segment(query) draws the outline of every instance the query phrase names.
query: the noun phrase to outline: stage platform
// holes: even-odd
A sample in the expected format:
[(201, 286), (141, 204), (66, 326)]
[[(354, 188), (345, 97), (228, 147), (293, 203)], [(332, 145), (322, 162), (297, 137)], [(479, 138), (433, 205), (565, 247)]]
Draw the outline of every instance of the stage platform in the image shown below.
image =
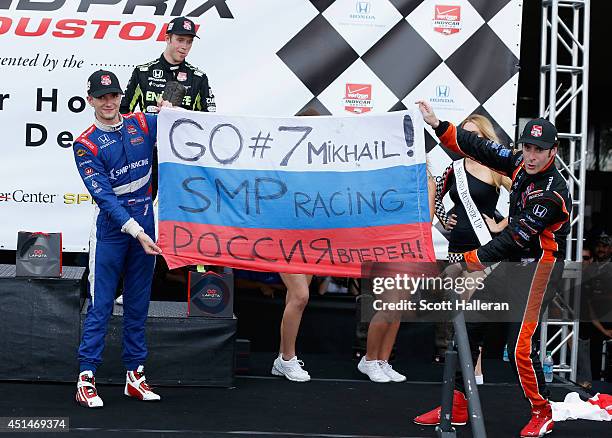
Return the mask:
[[(187, 325), (207, 322), (199, 318), (184, 318), (184, 303), (152, 303), (148, 327), (150, 356), (147, 374), (149, 381), (163, 397), (161, 403), (147, 404), (124, 397), (119, 352), (121, 309), (116, 307), (110, 329), (104, 364), (98, 374), (99, 391), (105, 402), (104, 409), (94, 411), (79, 407), (74, 401), (76, 371), (76, 350), (80, 330), (78, 276), (76, 270), (72, 279), (19, 281), (0, 277), (1, 286), (14, 292), (0, 297), (0, 305), (15, 310), (5, 314), (1, 327), (11, 326), (11, 336), (0, 336), (0, 378), (32, 381), (0, 381), (0, 417), (57, 416), (70, 418), (71, 436), (236, 437), (435, 437), (434, 429), (414, 425), (411, 418), (440, 403), (442, 366), (431, 362), (433, 350), (433, 324), (402, 324), (397, 340), (394, 367), (408, 376), (408, 382), (397, 384), (377, 384), (370, 382), (356, 370), (354, 355), (356, 317), (354, 297), (312, 297), (303, 319), (298, 342), (299, 355), (313, 379), (310, 383), (295, 383), (269, 376), (272, 362), (277, 353), (279, 326), (284, 300), (282, 293), (272, 299), (251, 291), (237, 291), (236, 302), (238, 337), (251, 340), (251, 352), (243, 374), (223, 383), (230, 388), (186, 386), (212, 383), (193, 380), (206, 379), (208, 372), (198, 373), (216, 360), (230, 361), (229, 349), (233, 347), (235, 327), (220, 338), (224, 352), (208, 354), (189, 364), (192, 368), (186, 371), (184, 354), (210, 339), (210, 330), (188, 334)], [(492, 437), (514, 437), (528, 419), (529, 408), (507, 362), (502, 362), (503, 335), (492, 329), (484, 365), (486, 385), (479, 387), (488, 435)], [(558, 423), (553, 437), (601, 437), (609, 435), (610, 424), (584, 421)], [(554, 400), (562, 400), (565, 394), (577, 388), (556, 383), (552, 388)], [(458, 437), (472, 437), (470, 426), (458, 428)], [(32, 340), (48, 344), (45, 351), (36, 349)], [(66, 307), (75, 310), (74, 318), (66, 318)], [(62, 331), (52, 329), (60, 321)], [(62, 338), (63, 329), (72, 334)], [(37, 294), (42, 294), (37, 301), (30, 298)], [(49, 351), (58, 360), (49, 360)], [(611, 393), (610, 387), (599, 390)]]
[[(439, 403), (441, 386), (435, 383), (407, 382), (396, 384), (377, 384), (361, 379), (315, 379), (306, 383), (294, 383), (283, 379), (264, 376), (243, 376), (235, 378), (235, 385), (232, 389), (185, 387), (155, 387), (163, 398), (160, 403), (148, 404), (123, 397), (120, 385), (98, 385), (105, 404), (102, 410), (89, 410), (74, 403), (75, 384), (13, 383), (0, 383), (0, 411), (3, 416), (61, 416), (70, 418), (71, 436), (97, 437), (124, 436), (168, 437), (325, 437), (330, 438), (435, 437), (435, 430), (413, 424), (411, 418)], [(479, 386), (488, 436), (495, 438), (515, 437), (528, 418), (529, 409), (518, 386), (498, 383)], [(551, 438), (609, 437), (610, 424), (586, 421), (570, 421), (557, 424)], [(560, 401), (570, 388), (553, 386), (553, 398)], [(472, 437), (470, 426), (458, 427), (458, 437)], [(314, 369), (325, 369), (325, 360), (315, 364), (311, 357), (307, 362)], [(150, 375), (151, 384), (155, 385), (154, 375)]]
[[(82, 284), (81, 279), (84, 269), (75, 267), (65, 267), (61, 278), (15, 278), (15, 265), (0, 265), (0, 380), (10, 380), (72, 382), (78, 373), (77, 351), (81, 337), (81, 330), (88, 302), (82, 298)], [(149, 355), (146, 365), (148, 372), (156, 373), (159, 383), (171, 385), (197, 385), (229, 387), (233, 385), (234, 347), (237, 324), (236, 318), (187, 317), (187, 302), (164, 302), (152, 301), (149, 306), (146, 333)], [(97, 381), (101, 383), (122, 382), (126, 373), (121, 360), (122, 330), (122, 306), (115, 305), (108, 327), (103, 362), (96, 374)]]

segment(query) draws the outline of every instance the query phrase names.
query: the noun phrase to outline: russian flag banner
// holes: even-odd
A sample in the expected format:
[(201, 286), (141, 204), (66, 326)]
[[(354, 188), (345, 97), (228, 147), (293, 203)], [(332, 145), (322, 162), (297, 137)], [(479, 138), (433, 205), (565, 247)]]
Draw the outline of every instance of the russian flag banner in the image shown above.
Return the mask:
[(211, 264), (251, 270), (357, 277), (361, 275), (361, 264), (367, 262), (434, 262), (428, 195), (423, 123), (420, 114), (414, 111), (355, 116), (271, 117), (234, 116), (163, 108), (158, 117), (159, 191), (159, 244), (170, 269), (195, 264)]

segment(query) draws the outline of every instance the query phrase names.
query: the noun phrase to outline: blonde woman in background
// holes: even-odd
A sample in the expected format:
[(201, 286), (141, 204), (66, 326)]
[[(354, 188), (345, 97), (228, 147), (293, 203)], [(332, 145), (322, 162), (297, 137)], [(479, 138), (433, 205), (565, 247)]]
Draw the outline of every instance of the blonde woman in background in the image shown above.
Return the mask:
[[(448, 260), (451, 264), (456, 261), (459, 254), (476, 249), (482, 245), (473, 229), (457, 190), (454, 172), (454, 165), (450, 164), (445, 171), (442, 177), (436, 184), (435, 207), (436, 215), (445, 229), (450, 232), (448, 251)], [(507, 217), (498, 223), (493, 219), (501, 186), (510, 191), (511, 179), (492, 170), (469, 158), (463, 160), (470, 195), (486, 223), (491, 234), (500, 233), (507, 225)], [(497, 144), (500, 142), (489, 119), (479, 114), (472, 114), (465, 119), (461, 125), (463, 129), (473, 132), (480, 137), (490, 140)], [(437, 324), (436, 329), (436, 351), (433, 361), (442, 362), (444, 352), (452, 334), (452, 326), (449, 322)], [(455, 205), (455, 213), (448, 215), (442, 202), (446, 192), (450, 192), (450, 196)], [(476, 380), (480, 385), (483, 381), (481, 366), (481, 354), (475, 368)]]

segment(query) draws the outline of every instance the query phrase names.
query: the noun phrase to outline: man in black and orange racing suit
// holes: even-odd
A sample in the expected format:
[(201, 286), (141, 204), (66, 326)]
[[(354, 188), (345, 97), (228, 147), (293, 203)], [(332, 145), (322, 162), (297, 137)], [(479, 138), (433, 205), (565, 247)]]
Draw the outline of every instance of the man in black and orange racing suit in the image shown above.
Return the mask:
[[(535, 119), (527, 123), (519, 140), (523, 150), (515, 151), (477, 136), (448, 122), (440, 122), (427, 101), (417, 101), (425, 122), (433, 128), (444, 146), (461, 155), (469, 157), (513, 179), (510, 196), (509, 224), (503, 231), (488, 243), (477, 249), (464, 254), (464, 264), (469, 271), (484, 270), (487, 266), (503, 260), (522, 263), (525, 267), (524, 283), (508, 275), (513, 273), (506, 269), (495, 270), (485, 281), (490, 284), (513, 283), (513, 294), (519, 297), (522, 320), (511, 324), (508, 342), (509, 357), (517, 373), (525, 396), (531, 404), (531, 420), (521, 431), (520, 437), (538, 437), (552, 431), (553, 425), (551, 408), (537, 349), (536, 333), (541, 315), (554, 295), (554, 291), (561, 277), (567, 237), (570, 230), (569, 222), (572, 205), (566, 182), (554, 164), (558, 146), (557, 129), (546, 119)], [(465, 424), (468, 418), (466, 401), (462, 389), (462, 379), (458, 378), (453, 401), (452, 424)], [(475, 364), (484, 333), (468, 329), (472, 356)], [(415, 423), (427, 425), (439, 424), (439, 408), (415, 418)]]

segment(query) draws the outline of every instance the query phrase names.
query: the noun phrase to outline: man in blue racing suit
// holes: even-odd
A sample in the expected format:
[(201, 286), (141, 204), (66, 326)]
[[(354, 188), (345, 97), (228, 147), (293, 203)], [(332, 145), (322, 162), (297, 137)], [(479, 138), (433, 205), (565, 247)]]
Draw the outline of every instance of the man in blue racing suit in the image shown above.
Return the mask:
[(89, 280), (90, 301), (83, 329), (82, 339), (78, 352), (80, 372), (77, 384), (76, 400), (80, 405), (91, 408), (103, 407), (103, 402), (96, 390), (94, 374), (101, 361), (108, 321), (112, 312), (115, 292), (122, 274), (124, 279), (123, 361), (126, 369), (125, 395), (147, 401), (160, 400), (160, 396), (147, 385), (143, 369), (147, 353), (145, 338), (145, 327), (150, 297), (155, 257), (162, 250), (154, 243), (155, 233), (151, 194), (152, 157), (157, 128), (156, 117), (140, 113), (121, 115), (119, 109), (122, 93), (118, 79), (112, 72), (100, 70), (89, 76), (87, 101), (95, 109), (95, 122), (74, 141), (73, 149), (76, 165), (83, 182), (96, 203), (94, 223), (90, 237)]

